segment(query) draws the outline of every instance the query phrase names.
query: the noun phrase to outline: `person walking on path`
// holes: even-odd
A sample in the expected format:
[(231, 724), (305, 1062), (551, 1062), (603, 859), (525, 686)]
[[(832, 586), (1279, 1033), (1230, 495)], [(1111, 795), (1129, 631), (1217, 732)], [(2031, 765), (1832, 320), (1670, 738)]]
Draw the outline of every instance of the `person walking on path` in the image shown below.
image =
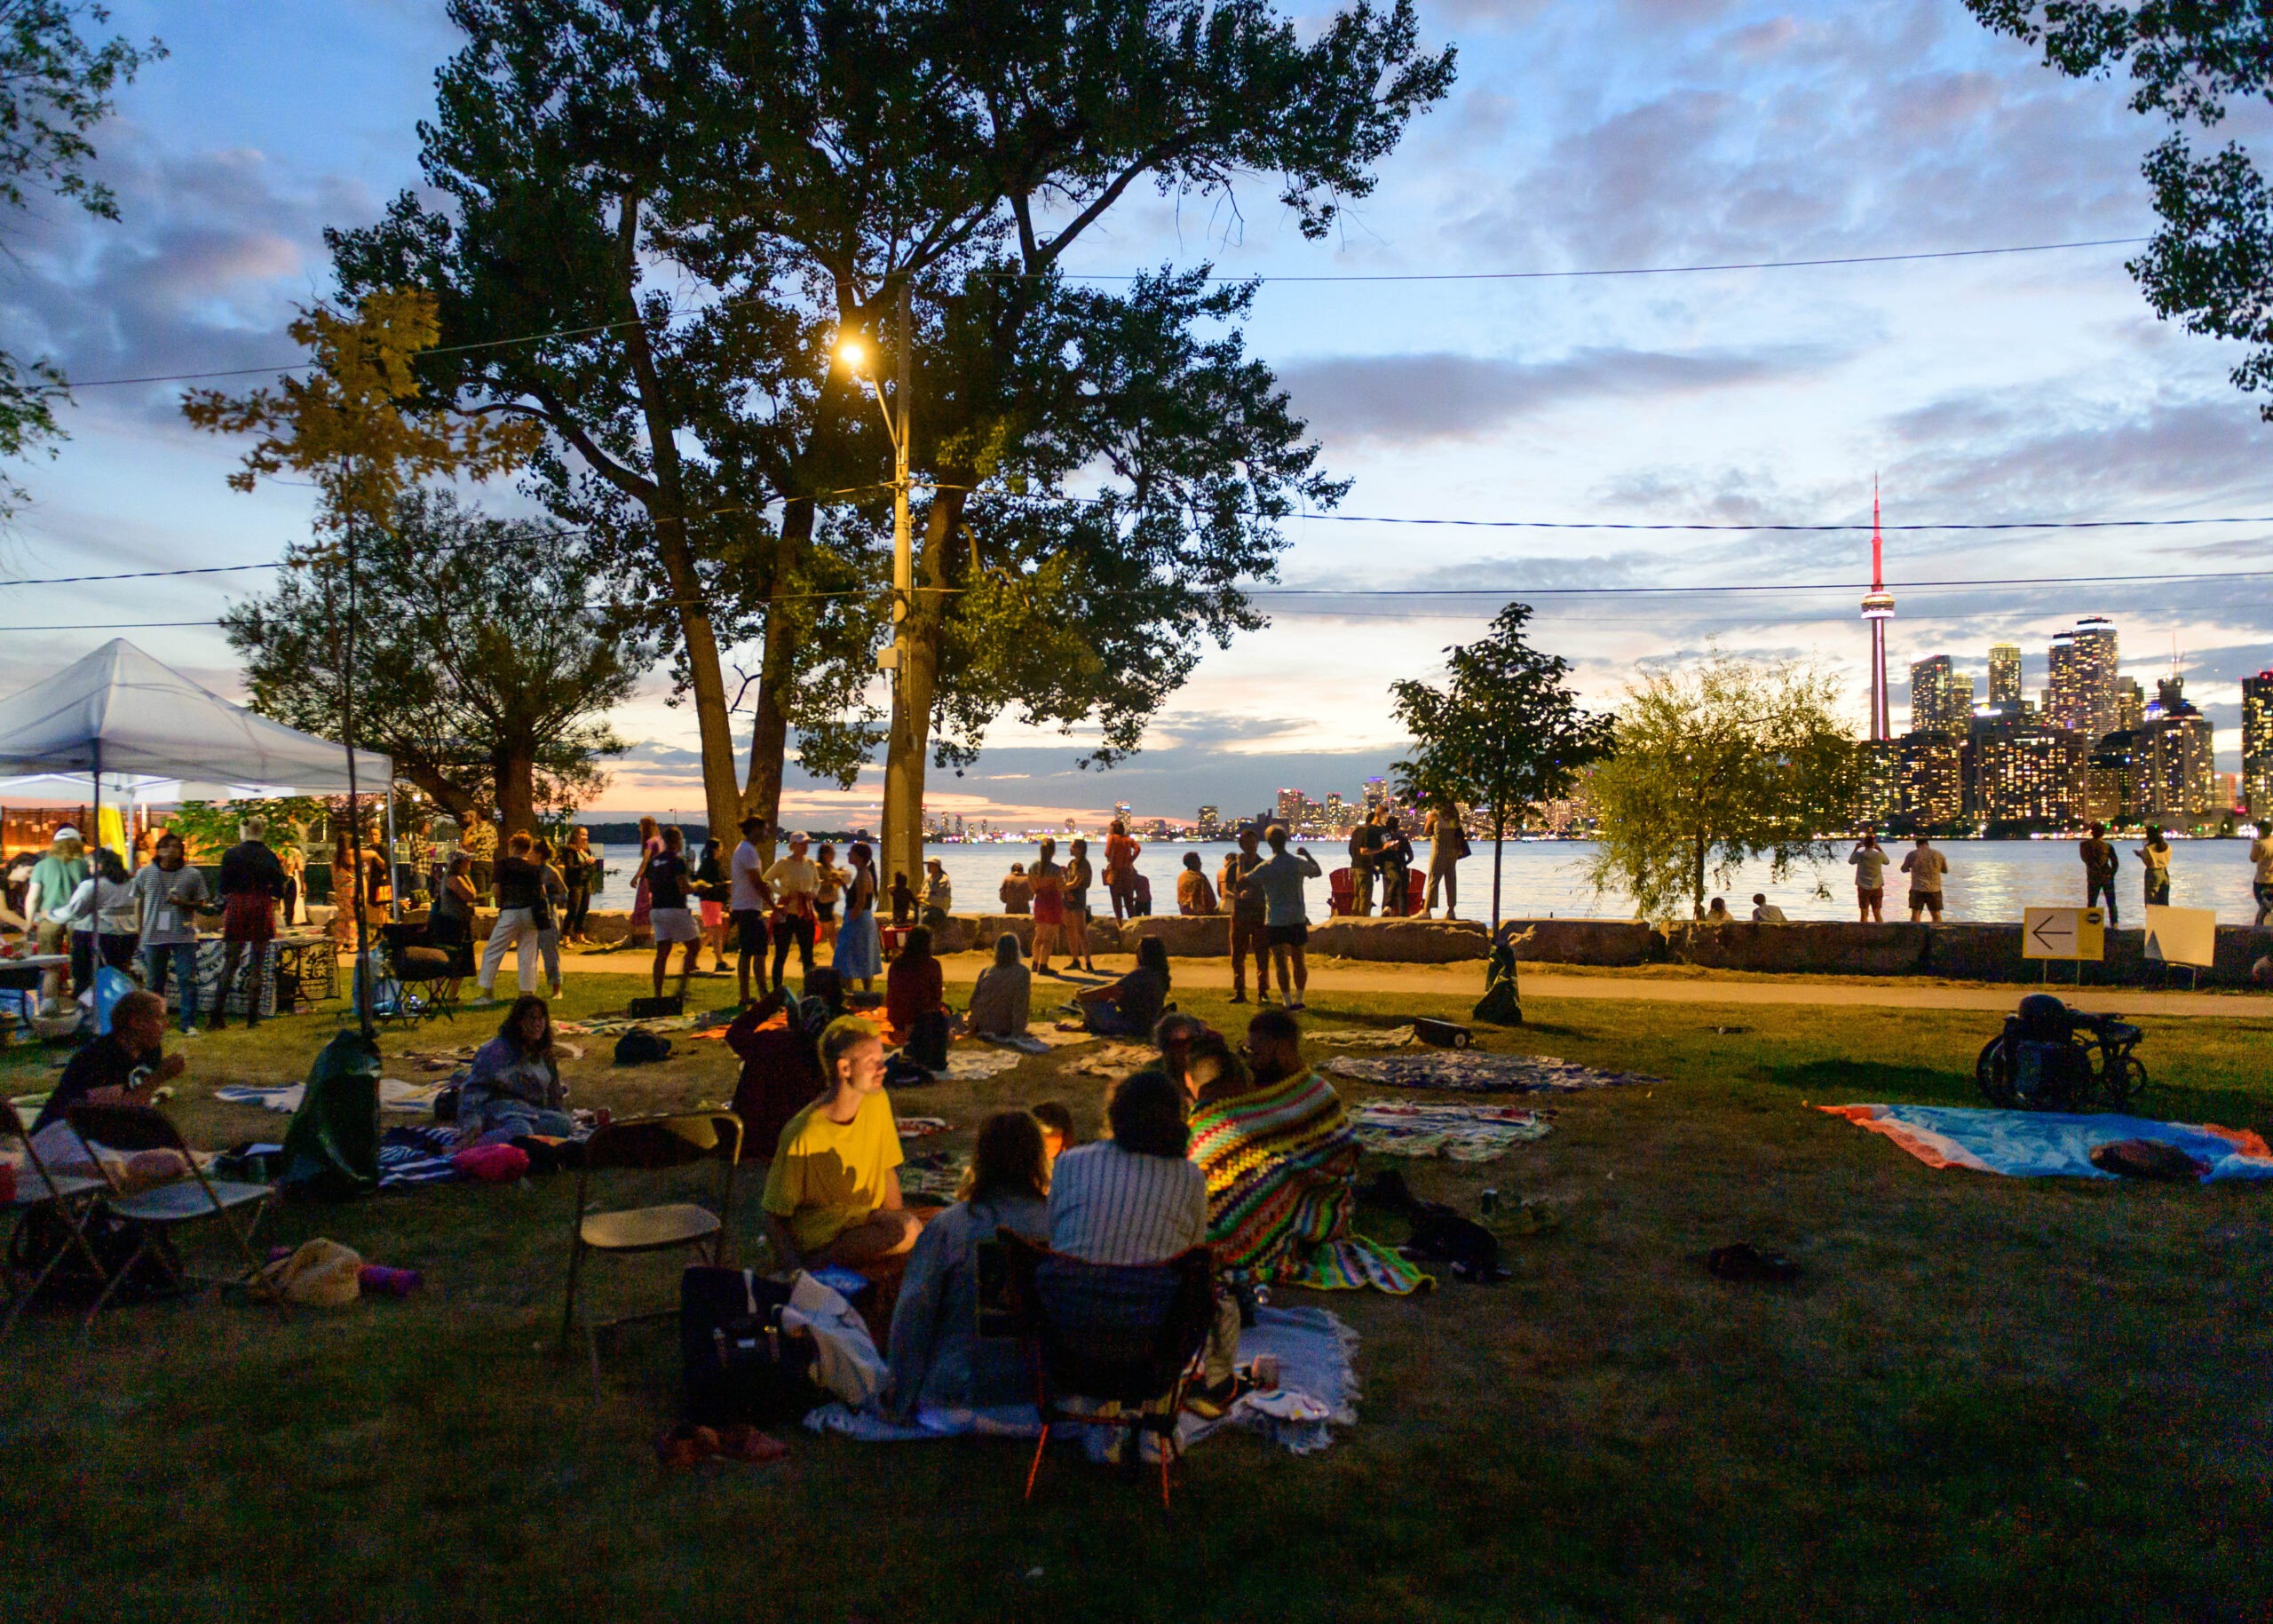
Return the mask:
[(2105, 825), (2095, 822), (2089, 826), (2087, 836), (2079, 844), (2079, 853), (2087, 878), (2087, 908), (2104, 903), (2109, 927), (2118, 924), (2118, 903), (2115, 890), (2115, 876), (2119, 862), (2115, 847), (2105, 839)]
[(1237, 850), (1225, 860), (1221, 891), (1231, 913), (1230, 933), (1233, 1003), (1247, 1002), (1245, 978), (1246, 958), (1251, 954), (1255, 961), (1257, 1002), (1267, 1002), (1270, 985), (1270, 961), (1266, 898), (1253, 875), (1263, 860), (1257, 853), (1257, 833), (1252, 825), (1239, 829)]
[(1916, 836), (1914, 849), (1904, 858), (1900, 869), (1910, 876), (1908, 903), (1912, 923), (1918, 923), (1922, 913), (1929, 913), (1935, 923), (1940, 921), (1943, 909), (1943, 879), (1951, 867), (1943, 854), (1932, 848), (1928, 836), (1922, 832)]
[(877, 884), (869, 847), (863, 842), (856, 842), (847, 852), (852, 872), (843, 891), (844, 916), (835, 943), (833, 965), (845, 986), (858, 979), (863, 991), (868, 990), (882, 964), (880, 934), (875, 915)]
[[(1273, 824), (1265, 836), (1273, 854), (1255, 868), (1243, 883), (1243, 890), (1260, 890), (1264, 899), (1266, 932), (1283, 1002), (1290, 1011), (1305, 1008), (1307, 918), (1304, 904), (1304, 880), (1322, 874), (1315, 859), (1304, 848), (1287, 852), (1288, 830), (1282, 825)], [(1267, 987), (1258, 986), (1258, 1002), (1267, 999)]]
[[(269, 947), (275, 934), (274, 903), (283, 891), (284, 872), (273, 852), (263, 842), (266, 820), (256, 814), (240, 823), (241, 842), (223, 853), (218, 883), (224, 911), (224, 969), (209, 1024), (211, 1030), (224, 1029), (228, 996), (242, 957), (249, 957), (245, 1009), (247, 1028), (257, 1026), (260, 1018)], [(355, 876), (348, 879), (348, 895), (352, 898)]]
[(1088, 927), (1093, 914), (1089, 905), (1089, 890), (1094, 882), (1094, 870), (1087, 855), (1088, 842), (1078, 836), (1069, 844), (1069, 860), (1065, 870), (1065, 919), (1063, 928), (1066, 935), (1068, 957), (1088, 973), (1096, 974)]
[(1440, 808), (1430, 816), (1426, 831), (1431, 845), (1428, 888), (1423, 913), (1434, 914), (1440, 883), (1443, 891), (1445, 919), (1456, 918), (1457, 864), (1469, 853), (1469, 846), (1456, 813), (1448, 808)]
[(515, 953), (518, 992), (526, 996), (536, 992), (536, 963), (543, 928), (539, 915), (550, 912), (546, 906), (544, 870), (531, 859), (535, 841), (525, 832), (516, 832), (507, 844), (505, 854), (495, 867), (499, 910), (481, 958), (478, 984), (482, 1002), (495, 1002), (495, 985), (508, 950)]
[(2254, 925), (2263, 928), (2273, 915), (2273, 820), (2260, 820), (2255, 825), (2256, 836), (2249, 849), (2249, 858), (2254, 867), (2253, 891), (2256, 906)]
[(1859, 923), (1883, 923), (1884, 873), (1889, 858), (1880, 845), (1874, 832), (1866, 830), (1859, 844), (1851, 851), (1849, 861), (1855, 868)]
[(2144, 844), (2134, 851), (2142, 867), (2143, 900), (2147, 907), (2168, 906), (2170, 892), (2170, 867), (2171, 850), (2161, 826), (2149, 825)]
[(1105, 854), (1106, 883), (1117, 923), (1136, 915), (1135, 903), (1135, 882), (1136, 875), (1136, 860), (1143, 848), (1130, 836), (1125, 820), (1117, 818), (1111, 822)]

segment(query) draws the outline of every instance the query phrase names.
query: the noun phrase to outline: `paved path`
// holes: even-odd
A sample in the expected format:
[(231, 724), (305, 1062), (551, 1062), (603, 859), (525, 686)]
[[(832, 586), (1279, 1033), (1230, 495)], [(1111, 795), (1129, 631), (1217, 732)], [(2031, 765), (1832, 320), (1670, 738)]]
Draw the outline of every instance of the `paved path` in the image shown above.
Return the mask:
[[(1699, 1004), (1836, 1004), (1851, 1007), (2009, 1011), (2032, 986), (2019, 985), (1952, 985), (1929, 981), (1605, 974), (1572, 975), (1526, 970), (1521, 980), (1525, 1002), (1591, 999)], [(2132, 1014), (2273, 1018), (2273, 996), (2053, 985), (2047, 988), (2078, 1009)], [(1313, 967), (1308, 985), (1315, 992), (1404, 993), (1472, 998), (1481, 994), (1481, 964), (1446, 965), (1347, 964)], [(569, 974), (606, 973), (646, 976), (651, 960), (647, 950), (593, 955), (570, 952), (564, 968)], [(1228, 987), (1228, 960), (1184, 960), (1175, 965), (1179, 984), (1204, 987)], [(949, 983), (971, 983), (991, 956), (973, 953), (946, 955), (941, 961)], [(1099, 960), (1100, 980), (1134, 964), (1130, 955), (1106, 955)], [(696, 978), (696, 990), (732, 986), (731, 978)], [(1083, 976), (1058, 983), (1069, 989), (1097, 983)]]

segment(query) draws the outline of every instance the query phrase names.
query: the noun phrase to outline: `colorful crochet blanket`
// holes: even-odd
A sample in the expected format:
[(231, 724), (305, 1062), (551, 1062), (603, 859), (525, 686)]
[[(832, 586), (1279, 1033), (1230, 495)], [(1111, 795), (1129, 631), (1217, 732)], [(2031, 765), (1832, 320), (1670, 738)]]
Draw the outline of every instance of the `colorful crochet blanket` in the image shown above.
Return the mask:
[(1321, 1289), (1373, 1287), (1404, 1295), (1430, 1282), (1428, 1276), (1386, 1248), (1350, 1232), (1360, 1145), (1333, 1085), (1313, 1071), (1200, 1110), (1192, 1120), (1191, 1156), (1207, 1175), (1210, 1209), (1209, 1240), (1224, 1271), (1236, 1279), (1280, 1282)]

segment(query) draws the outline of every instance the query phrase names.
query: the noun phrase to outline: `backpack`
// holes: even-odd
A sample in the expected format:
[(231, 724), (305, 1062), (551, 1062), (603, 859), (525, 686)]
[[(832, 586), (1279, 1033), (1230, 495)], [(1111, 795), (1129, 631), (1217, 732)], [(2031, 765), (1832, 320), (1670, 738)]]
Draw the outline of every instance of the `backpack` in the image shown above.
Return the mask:
[(946, 1069), (950, 1025), (946, 1013), (938, 1010), (922, 1011), (915, 1018), (906, 1053), (917, 1063), (935, 1073)]
[(614, 1050), (614, 1063), (619, 1066), (631, 1066), (659, 1062), (669, 1058), (672, 1051), (671, 1042), (643, 1027), (633, 1027), (620, 1037)]
[(684, 1420), (696, 1425), (717, 1426), (739, 1422), (767, 1424), (799, 1420), (829, 1396), (812, 1378), (816, 1350), (812, 1338), (789, 1333), (781, 1326), (781, 1311), (790, 1299), (791, 1288), (752, 1270), (695, 1265), (682, 1273), (680, 1314)]
[[(92, 1298), (106, 1283), (89, 1269), (86, 1258), (73, 1240), (68, 1223), (50, 1204), (28, 1208), (10, 1236), (6, 1258), (11, 1270), (36, 1276), (60, 1254), (48, 1281), (49, 1287), (68, 1296)], [(115, 1277), (141, 1244), (145, 1227), (97, 1208), (83, 1214), (81, 1231), (105, 1277)], [(170, 1237), (161, 1232), (119, 1289), (118, 1297), (130, 1301), (175, 1293), (181, 1265)]]

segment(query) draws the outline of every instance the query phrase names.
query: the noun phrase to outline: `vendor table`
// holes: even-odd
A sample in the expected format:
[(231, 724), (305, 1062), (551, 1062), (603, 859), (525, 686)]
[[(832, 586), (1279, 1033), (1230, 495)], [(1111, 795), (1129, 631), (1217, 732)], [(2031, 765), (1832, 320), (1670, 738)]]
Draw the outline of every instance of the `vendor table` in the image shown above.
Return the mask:
[(273, 946), (277, 1007), (300, 1012), (339, 994), (336, 944), (323, 932), (291, 932), (277, 936)]

